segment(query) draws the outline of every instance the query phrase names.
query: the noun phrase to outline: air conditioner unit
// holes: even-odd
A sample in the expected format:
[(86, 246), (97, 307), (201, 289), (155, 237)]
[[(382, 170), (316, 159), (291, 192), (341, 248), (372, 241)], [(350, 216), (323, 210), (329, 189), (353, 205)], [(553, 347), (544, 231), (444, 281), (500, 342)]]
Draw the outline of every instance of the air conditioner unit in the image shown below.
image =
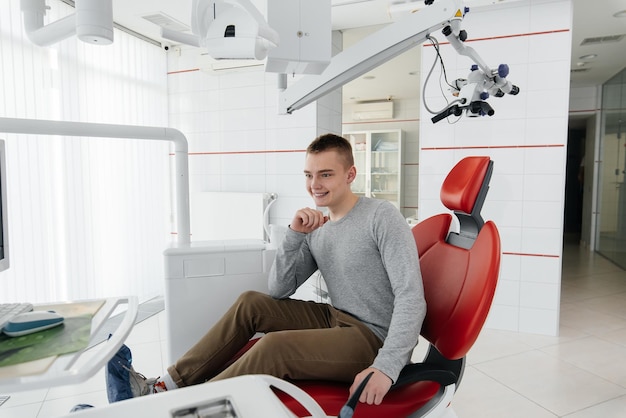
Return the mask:
[(384, 120), (393, 119), (393, 101), (389, 100), (382, 101), (378, 101), (359, 103), (354, 105), (352, 114), (352, 118), (354, 121), (377, 120)]

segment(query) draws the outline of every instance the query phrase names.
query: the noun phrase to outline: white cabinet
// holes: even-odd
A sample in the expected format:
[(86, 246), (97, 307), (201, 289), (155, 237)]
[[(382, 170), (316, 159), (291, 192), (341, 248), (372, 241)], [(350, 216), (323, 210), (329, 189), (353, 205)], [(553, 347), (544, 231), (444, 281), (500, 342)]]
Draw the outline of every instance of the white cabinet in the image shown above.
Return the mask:
[(402, 130), (378, 130), (374, 131), (350, 132), (343, 134), (352, 144), (357, 172), (357, 176), (352, 185), (353, 192), (359, 195), (388, 200), (394, 204), (400, 210), (402, 206)]
[(268, 25), (278, 33), (280, 40), (279, 46), (269, 49), (265, 71), (270, 72), (290, 74), (321, 74), (330, 62), (332, 54), (332, 39), (331, 4), (330, 0), (268, 0)]

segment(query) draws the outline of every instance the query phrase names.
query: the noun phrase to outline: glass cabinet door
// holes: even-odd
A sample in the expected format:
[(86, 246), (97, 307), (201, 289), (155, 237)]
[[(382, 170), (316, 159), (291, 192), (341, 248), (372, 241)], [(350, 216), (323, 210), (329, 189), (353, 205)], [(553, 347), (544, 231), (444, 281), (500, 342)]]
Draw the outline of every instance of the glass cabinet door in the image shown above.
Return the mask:
[(355, 194), (391, 201), (399, 210), (401, 206), (401, 166), (402, 136), (400, 130), (391, 130), (387, 131), (376, 131), (350, 132), (343, 135), (352, 143), (355, 165), (357, 169), (357, 176), (352, 185), (352, 190)]
[(371, 137), (371, 159), (370, 174), (371, 196), (377, 198), (389, 200), (398, 203), (399, 201), (399, 188), (400, 176), (399, 178), (400, 138), (398, 132), (372, 132)]
[(367, 135), (364, 133), (355, 133), (346, 135), (347, 139), (349, 139), (352, 146), (354, 157), (354, 161), (357, 171), (356, 177), (352, 184), (352, 191), (356, 194), (364, 196), (370, 196), (367, 192), (369, 188), (367, 170), (367, 164), (368, 144)]

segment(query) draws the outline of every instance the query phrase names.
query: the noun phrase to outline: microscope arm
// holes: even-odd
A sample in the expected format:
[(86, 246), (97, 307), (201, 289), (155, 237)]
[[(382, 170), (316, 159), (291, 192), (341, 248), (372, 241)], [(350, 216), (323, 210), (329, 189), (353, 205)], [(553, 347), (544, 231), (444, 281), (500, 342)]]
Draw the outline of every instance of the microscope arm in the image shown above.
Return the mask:
[(440, 29), (449, 24), (452, 18), (457, 15), (462, 16), (463, 5), (461, 0), (439, 0), (415, 13), (411, 14), (405, 18), (383, 28), (346, 49), (333, 57), (330, 63), (322, 74), (305, 76), (279, 93), (279, 114), (291, 113), (301, 108), (406, 51), (423, 43), (432, 32)]
[(287, 88), (286, 74), (279, 74), (279, 114), (287, 114), (301, 108), (382, 64), (392, 58), (425, 41), (433, 31), (443, 28), (444, 35), (459, 54), (467, 56), (476, 63), (468, 79), (457, 79), (457, 89), (453, 92), (461, 97), (433, 118), (433, 123), (452, 115), (459, 116), (465, 111), (469, 116), (494, 115), (494, 109), (484, 101), (491, 95), (501, 98), (505, 93), (517, 94), (520, 90), (506, 79), (509, 67), (501, 64), (497, 71), (493, 71), (482, 59), (474, 49), (464, 44), (466, 33), (459, 27), (466, 11), (461, 0), (426, 0), (427, 7), (395, 23), (389, 25), (358, 42), (335, 56), (322, 74), (306, 76)]

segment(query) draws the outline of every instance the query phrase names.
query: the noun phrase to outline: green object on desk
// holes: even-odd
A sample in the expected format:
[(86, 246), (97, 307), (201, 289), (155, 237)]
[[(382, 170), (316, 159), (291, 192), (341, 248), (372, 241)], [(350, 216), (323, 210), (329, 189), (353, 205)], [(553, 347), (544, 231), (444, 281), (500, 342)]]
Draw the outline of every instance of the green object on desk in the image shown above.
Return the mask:
[(87, 347), (91, 332), (92, 314), (66, 317), (63, 324), (59, 326), (20, 337), (10, 337), (0, 332), (0, 367), (9, 366), (40, 359), (79, 351)]

